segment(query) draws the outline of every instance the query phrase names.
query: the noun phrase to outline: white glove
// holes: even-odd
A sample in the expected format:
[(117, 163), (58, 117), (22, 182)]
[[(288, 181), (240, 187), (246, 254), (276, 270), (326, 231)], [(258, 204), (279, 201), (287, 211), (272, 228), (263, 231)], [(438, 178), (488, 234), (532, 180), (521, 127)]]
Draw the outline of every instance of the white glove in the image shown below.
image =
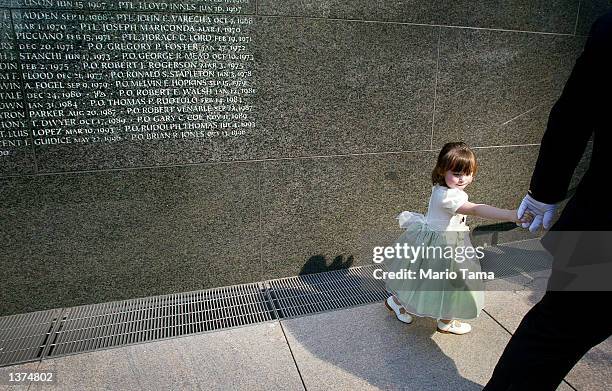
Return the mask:
[(531, 214), (534, 220), (520, 224), (524, 228), (529, 227), (529, 231), (533, 232), (537, 231), (541, 224), (546, 229), (550, 228), (555, 211), (558, 207), (557, 204), (547, 204), (537, 201), (528, 194), (527, 194), (522, 201), (517, 212), (517, 218), (522, 219), (525, 214)]

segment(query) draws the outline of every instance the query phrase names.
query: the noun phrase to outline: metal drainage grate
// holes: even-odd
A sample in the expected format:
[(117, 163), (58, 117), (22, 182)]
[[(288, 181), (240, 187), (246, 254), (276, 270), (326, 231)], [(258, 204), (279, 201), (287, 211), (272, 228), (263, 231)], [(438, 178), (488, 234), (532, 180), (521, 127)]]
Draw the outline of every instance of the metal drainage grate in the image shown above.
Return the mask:
[[(270, 280), (265, 282), (215, 288), (206, 290), (113, 302), (9, 316), (0, 318), (0, 366), (10, 365), (41, 359), (163, 339), (310, 314), (380, 301), (387, 297), (384, 281), (373, 279), (373, 271), (384, 265), (369, 265), (334, 271)], [(482, 264), (482, 270), (495, 272), (497, 279), (520, 274), (525, 271), (550, 269), (552, 259), (536, 239), (487, 248)]]
[(280, 318), (287, 318), (358, 305), (384, 300), (387, 296), (383, 281), (373, 279), (372, 274), (374, 269), (381, 266), (375, 265), (361, 267), (286, 278), (269, 281), (270, 291), (270, 296)]
[(59, 309), (42, 311), (24, 314), (13, 315), (0, 318), (0, 365), (13, 364), (34, 361), (42, 357), (47, 343), (61, 313)]
[(60, 327), (50, 345), (48, 357), (52, 357), (162, 339), (267, 321), (274, 318), (273, 309), (269, 307), (264, 290), (260, 284), (245, 284), (200, 291), (174, 294), (76, 307), (67, 309)]
[(0, 318), (2, 340), (0, 366), (10, 365), (41, 359), (163, 339), (257, 323), (369, 303), (382, 300), (386, 297), (383, 282), (372, 278), (372, 273), (377, 264), (334, 271), (286, 278), (258, 283), (215, 288), (208, 290), (151, 297), (82, 306)]

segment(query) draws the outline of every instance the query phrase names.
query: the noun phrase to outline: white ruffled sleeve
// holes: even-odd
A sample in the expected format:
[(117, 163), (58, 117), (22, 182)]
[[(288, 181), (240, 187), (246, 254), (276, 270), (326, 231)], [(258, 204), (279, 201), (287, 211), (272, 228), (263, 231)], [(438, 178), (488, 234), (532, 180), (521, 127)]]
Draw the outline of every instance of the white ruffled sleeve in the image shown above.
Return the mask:
[(457, 209), (466, 202), (468, 201), (468, 195), (463, 190), (457, 189), (447, 189), (442, 199), (441, 203), (442, 208), (446, 211), (452, 214), (456, 214)]

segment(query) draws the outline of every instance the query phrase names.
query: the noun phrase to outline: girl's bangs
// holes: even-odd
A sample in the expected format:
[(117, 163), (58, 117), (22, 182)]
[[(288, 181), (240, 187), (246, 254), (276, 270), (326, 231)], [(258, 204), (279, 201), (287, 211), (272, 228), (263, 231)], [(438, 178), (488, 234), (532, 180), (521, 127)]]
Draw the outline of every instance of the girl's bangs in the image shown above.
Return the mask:
[(454, 172), (459, 172), (468, 175), (474, 173), (476, 168), (476, 163), (472, 156), (466, 156), (457, 155), (450, 157), (448, 166), (447, 170)]

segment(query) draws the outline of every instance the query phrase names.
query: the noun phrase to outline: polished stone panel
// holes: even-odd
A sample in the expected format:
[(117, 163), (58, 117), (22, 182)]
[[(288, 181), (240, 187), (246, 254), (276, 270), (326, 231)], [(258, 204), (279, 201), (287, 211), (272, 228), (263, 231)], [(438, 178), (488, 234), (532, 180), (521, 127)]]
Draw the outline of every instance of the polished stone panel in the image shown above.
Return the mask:
[(484, 28), (505, 29), (573, 34), (578, 8), (579, 0), (526, 0), (478, 2), (469, 0), (444, 0), (440, 1), (430, 0), (425, 1), (405, 0), (396, 1), (388, 0), (374, 2), (365, 0), (352, 1), (326, 0), (293, 1), (289, 0), (261, 0), (258, 4), (258, 13), (265, 15), (333, 18), (345, 19), (386, 21), (407, 23), (436, 24)]
[(440, 46), (440, 56), (436, 95), (436, 106), (433, 145), (439, 147), (448, 141), (462, 140), (473, 146), (509, 145), (539, 143), (544, 131), (550, 109), (559, 96), (577, 57), (581, 52), (584, 38), (563, 36), (492, 31), (443, 28)]
[(474, 149), (478, 164), (478, 171), (473, 181), (466, 190), (469, 195), (469, 200), (478, 203), (484, 203), (507, 209), (516, 208), (529, 188), (529, 184), (538, 153), (538, 145), (524, 146), (489, 148), (478, 148)]
[[(528, 145), (524, 146), (495, 148), (479, 148), (475, 150), (479, 165), (479, 171), (474, 181), (467, 190), (471, 202), (483, 203), (506, 209), (517, 209), (528, 190), (539, 151), (539, 145)], [(544, 232), (531, 233), (527, 230), (515, 227), (510, 223), (493, 222), (479, 218), (469, 217), (468, 221), (473, 229), (472, 234), (475, 243), (486, 241), (489, 244), (503, 243), (540, 237)], [(571, 197), (582, 177), (588, 168), (593, 144), (589, 143), (573, 174), (567, 194), (567, 198)], [(566, 204), (568, 199), (560, 203), (553, 224), (559, 216)]]
[[(515, 147), (487, 148), (476, 148), (475, 152), (479, 166), (478, 172), (472, 184), (466, 189), (470, 202), (486, 204), (505, 209), (517, 209), (521, 201), (527, 192), (537, 157), (538, 146), (519, 146)], [(517, 227), (514, 223), (495, 221), (469, 216), (468, 223), (472, 229), (472, 237), (475, 245), (484, 242), (491, 244), (503, 243), (537, 237), (527, 230)]]
[(258, 183), (259, 164), (221, 164), (174, 168), (88, 173), (8, 179), (2, 181), (0, 211), (0, 237), (3, 244), (0, 294), (2, 298), (0, 311), (2, 315), (52, 308), (195, 290), (261, 280)]
[[(467, 190), (471, 202), (482, 203), (506, 209), (517, 209), (528, 190), (539, 149), (539, 145), (528, 145), (524, 146), (495, 148), (479, 148), (475, 150), (479, 165), (479, 171), (476, 178)], [(509, 222), (496, 222), (475, 217), (467, 217), (472, 229), (472, 237), (474, 244), (494, 244), (537, 238), (542, 236), (543, 232), (532, 233)], [(583, 174), (588, 163), (588, 149), (574, 174), (567, 196), (573, 195), (573, 189)], [(566, 203), (565, 201), (560, 204), (554, 222), (558, 217)]]
[(267, 278), (286, 276), (330, 270), (355, 265), (371, 264), (372, 260), (372, 250), (374, 246), (387, 245), (401, 234), (395, 216), (405, 209), (425, 213), (431, 189), (429, 173), (434, 163), (435, 155), (426, 151), (409, 154), (393, 154), (373, 156), (359, 156), (268, 162), (264, 166), (262, 178), (262, 216), (263, 240), (262, 257)]
[[(59, 137), (40, 136), (36, 141), (37, 172), (49, 173), (98, 169), (143, 167), (166, 165), (371, 152), (403, 151), (427, 148), (430, 143), (438, 36), (438, 28), (434, 27), (270, 18), (254, 18), (252, 24), (235, 15), (224, 27), (240, 26), (242, 33), (220, 38), (248, 38), (244, 53), (254, 56), (254, 60), (238, 61), (235, 65), (245, 66), (250, 76), (229, 81), (248, 81), (255, 92), (235, 97), (245, 100), (242, 104), (249, 107), (246, 123), (254, 123), (244, 135), (223, 135), (223, 128), (203, 129), (197, 126), (221, 126), (225, 123), (188, 115), (189, 104), (166, 105), (158, 102), (157, 94), (171, 94), (168, 99), (191, 98), (181, 88), (129, 87), (147, 82), (129, 72), (114, 70), (102, 71), (104, 97), (93, 99), (97, 92), (89, 89), (77, 90), (82, 96), (69, 102), (91, 109), (97, 125), (80, 126), (81, 117), (67, 118), (76, 125), (66, 125), (72, 133)], [(22, 37), (43, 23), (27, 10), (13, 11)], [(143, 55), (142, 50), (131, 53), (103, 48), (87, 55), (118, 59), (130, 54)], [(100, 29), (103, 24), (95, 20), (88, 23), (68, 22), (68, 29), (74, 37), (84, 33), (82, 25), (90, 25)], [(155, 62), (138, 60), (128, 63), (154, 73), (160, 65)], [(66, 75), (81, 75), (81, 60), (67, 62)], [(176, 87), (180, 77), (164, 76), (151, 81)], [(196, 28), (219, 27), (217, 22), (207, 23), (189, 22), (186, 26)], [(59, 16), (91, 18), (105, 15), (65, 12)], [(108, 45), (120, 43), (122, 35), (115, 33), (108, 36)], [(169, 22), (146, 21), (146, 26), (167, 27)], [(56, 120), (44, 117), (37, 121), (37, 134), (44, 131), (42, 120)], [(85, 51), (85, 44), (73, 40), (67, 43)], [(120, 15), (108, 15), (109, 23), (118, 23)], [(183, 33), (188, 41), (197, 37), (199, 33)], [(123, 64), (104, 61), (104, 66), (113, 67)], [(213, 52), (221, 50), (222, 45), (215, 43)], [(160, 44), (155, 40), (143, 42), (154, 46)], [(169, 55), (188, 55), (183, 50)], [(233, 126), (243, 120), (231, 120)], [(52, 88), (48, 93), (61, 94)], [(201, 93), (191, 89), (188, 94)], [(83, 127), (87, 133), (77, 133)], [(130, 28), (138, 26), (132, 21)], [(66, 108), (65, 113), (75, 112)]]
[(583, 0), (580, 4), (580, 10), (576, 28), (576, 34), (581, 35), (588, 35), (592, 25), (598, 17), (608, 11), (612, 10), (612, 3), (608, 0)]
[[(257, 150), (251, 146), (259, 140), (259, 136), (248, 131), (255, 126), (249, 115), (253, 102), (251, 34), (254, 27), (253, 18), (235, 15), (217, 16), (171, 12), (160, 14), (136, 12), (93, 12), (19, 9), (12, 11), (23, 79), (22, 93), (27, 97), (29, 123), (32, 129), (38, 171), (43, 173), (118, 168), (127, 168), (255, 159)], [(155, 1), (149, 5), (169, 5)], [(59, 33), (47, 29), (62, 29)]]
[(445, 25), (500, 29), (569, 34), (573, 33), (577, 15), (579, 0), (495, 0), (491, 1), (451, 0), (444, 0), (439, 3), (438, 23)]
[(431, 27), (286, 18), (258, 18), (258, 27), (254, 36), (257, 74), (254, 81), (258, 87), (256, 116), (260, 146), (258, 156), (276, 158), (393, 151), (416, 150), (430, 147), (430, 140), (438, 33), (438, 28)]
[(353, 20), (383, 21), (430, 24), (436, 24), (437, 19), (440, 8), (437, 1), (433, 0), (420, 1), (416, 0), (399, 0), (395, 1), (387, 0), (373, 2), (365, 0), (344, 1), (338, 0), (311, 0), (303, 1), (281, 0), (258, 0), (258, 14), (263, 15), (288, 16), (348, 19)]

